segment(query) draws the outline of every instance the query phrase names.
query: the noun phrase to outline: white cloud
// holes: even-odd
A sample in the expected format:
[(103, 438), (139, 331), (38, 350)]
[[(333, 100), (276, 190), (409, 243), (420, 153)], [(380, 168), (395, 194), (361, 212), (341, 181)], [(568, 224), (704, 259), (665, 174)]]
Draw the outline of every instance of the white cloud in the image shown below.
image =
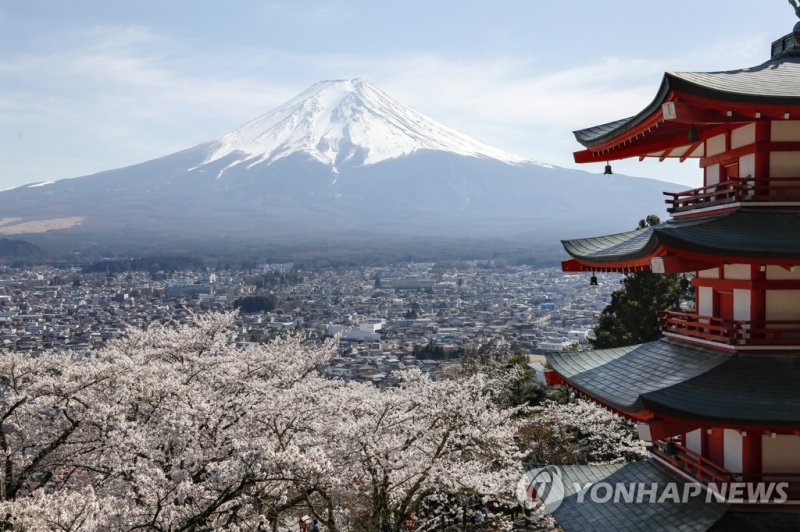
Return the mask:
[[(0, 186), (88, 173), (138, 162), (213, 138), (274, 107), (321, 78), (360, 77), (367, 78), (399, 100), (444, 123), (497, 147), (563, 166), (571, 166), (571, 151), (577, 147), (570, 131), (637, 113), (654, 96), (664, 70), (679, 64), (687, 70), (707, 57), (586, 59), (584, 63), (553, 70), (544, 68), (535, 58), (474, 58), (469, 60), (417, 53), (380, 57), (365, 55), (293, 54), (257, 48), (232, 48), (197, 54), (191, 44), (168, 39), (140, 26), (105, 26), (78, 33), (54, 36), (55, 51), (12, 55), (0, 64), (0, 73), (13, 82), (0, 86), (0, 126), (15, 137), (21, 130), (25, 136), (4, 154), (0, 169)], [(305, 14), (308, 21), (348, 15), (333, 1)], [(744, 61), (764, 48), (764, 38), (754, 38), (737, 47), (737, 60)], [(272, 16), (289, 16), (299, 7), (294, 4), (272, 4)]]

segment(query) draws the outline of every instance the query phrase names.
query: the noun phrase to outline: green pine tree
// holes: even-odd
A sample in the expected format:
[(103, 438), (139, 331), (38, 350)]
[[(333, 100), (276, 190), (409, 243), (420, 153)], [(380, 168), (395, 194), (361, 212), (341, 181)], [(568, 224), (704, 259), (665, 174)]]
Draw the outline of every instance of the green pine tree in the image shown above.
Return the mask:
[[(629, 273), (622, 281), (622, 288), (614, 292), (610, 303), (603, 311), (595, 328), (595, 339), (591, 341), (594, 348), (602, 349), (626, 346), (656, 340), (662, 335), (657, 311), (664, 310), (680, 311), (682, 302), (694, 299), (692, 284), (682, 275), (669, 275), (655, 274), (649, 271)], [(643, 229), (651, 225), (657, 225), (661, 222), (657, 216), (651, 215), (639, 222), (639, 228)]]

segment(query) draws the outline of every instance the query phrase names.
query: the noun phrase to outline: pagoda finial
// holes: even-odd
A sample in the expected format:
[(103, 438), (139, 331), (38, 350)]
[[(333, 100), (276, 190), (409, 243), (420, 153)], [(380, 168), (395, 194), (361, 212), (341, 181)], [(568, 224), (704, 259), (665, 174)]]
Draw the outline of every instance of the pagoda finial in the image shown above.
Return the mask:
[(800, 18), (800, 4), (799, 6), (797, 0), (788, 0), (790, 4), (794, 7), (796, 15)]

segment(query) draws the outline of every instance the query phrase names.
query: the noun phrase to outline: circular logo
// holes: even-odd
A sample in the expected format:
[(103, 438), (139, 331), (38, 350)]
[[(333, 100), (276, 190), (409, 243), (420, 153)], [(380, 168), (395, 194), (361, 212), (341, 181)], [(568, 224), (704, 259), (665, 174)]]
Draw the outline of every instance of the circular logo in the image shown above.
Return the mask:
[(535, 513), (549, 514), (558, 509), (565, 497), (565, 493), (561, 470), (554, 465), (529, 470), (518, 482), (516, 490), (516, 495), (521, 507), (527, 511), (531, 511)]

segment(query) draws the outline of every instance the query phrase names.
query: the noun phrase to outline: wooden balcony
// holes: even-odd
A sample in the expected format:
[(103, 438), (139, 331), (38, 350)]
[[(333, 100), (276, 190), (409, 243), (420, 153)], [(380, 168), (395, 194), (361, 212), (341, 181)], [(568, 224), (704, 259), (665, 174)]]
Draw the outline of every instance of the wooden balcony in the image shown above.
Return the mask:
[(670, 335), (733, 347), (740, 347), (765, 348), (787, 346), (800, 346), (800, 321), (733, 321), (690, 313), (663, 311), (659, 313), (663, 333)]
[(751, 484), (766, 483), (786, 483), (786, 494), (789, 501), (800, 501), (800, 474), (794, 473), (784, 473), (734, 474), (699, 454), (690, 450), (676, 440), (657, 441), (651, 451), (661, 461), (681, 471), (688, 477), (705, 486), (715, 485), (717, 488), (734, 483), (747, 483)]
[(723, 206), (728, 204), (747, 203), (800, 203), (800, 178), (773, 178), (769, 180), (758, 180), (751, 178), (743, 178), (723, 182), (713, 185), (680, 192), (664, 192), (663, 194), (670, 197), (664, 201), (669, 205), (668, 212), (675, 214), (689, 211)]
[(735, 476), (727, 470), (704, 457), (690, 450), (674, 440), (656, 442), (652, 450), (653, 454), (665, 462), (682, 471), (693, 479), (703, 484), (715, 484), (719, 485), (731, 483), (737, 480)]

